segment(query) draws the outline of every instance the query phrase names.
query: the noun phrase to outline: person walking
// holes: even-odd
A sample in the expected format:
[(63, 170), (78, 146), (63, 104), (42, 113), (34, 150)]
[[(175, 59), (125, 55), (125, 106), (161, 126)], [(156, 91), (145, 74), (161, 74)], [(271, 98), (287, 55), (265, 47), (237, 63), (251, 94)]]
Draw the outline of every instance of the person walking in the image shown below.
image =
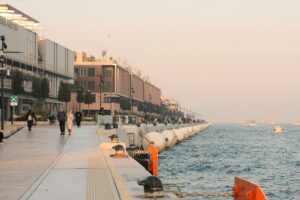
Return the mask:
[(61, 110), (57, 113), (57, 119), (59, 122), (60, 129), (61, 133), (61, 135), (65, 135), (65, 126), (66, 116), (67, 118), (65, 111), (64, 113), (63, 109), (59, 109)]
[(73, 113), (70, 111), (67, 113), (67, 124), (68, 134), (71, 135), (72, 134), (72, 130), (74, 117)]
[(79, 109), (75, 114), (75, 120), (77, 127), (80, 127), (81, 122), (82, 114)]
[(31, 131), (32, 126), (35, 119), (35, 114), (30, 110), (32, 109), (29, 109), (26, 115), (26, 119), (27, 123), (28, 131)]

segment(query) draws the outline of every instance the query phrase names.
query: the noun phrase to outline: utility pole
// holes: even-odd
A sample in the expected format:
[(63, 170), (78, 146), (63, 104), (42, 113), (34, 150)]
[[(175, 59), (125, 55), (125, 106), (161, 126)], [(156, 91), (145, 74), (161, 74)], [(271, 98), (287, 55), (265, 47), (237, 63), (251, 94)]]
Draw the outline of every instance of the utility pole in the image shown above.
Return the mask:
[[(1, 130), (4, 130), (4, 117), (5, 119), (4, 112), (4, 76), (6, 70), (8, 70), (4, 68), (4, 61), (5, 63), (4, 53), (24, 53), (20, 51), (3, 51), (8, 48), (5, 42), (5, 36), (3, 35), (0, 36), (2, 46), (1, 47), (0, 53), (1, 71)], [(12, 91), (13, 89), (11, 84), (11, 86), (11, 93), (14, 91)], [(12, 122), (13, 124), (13, 120), (12, 118)], [(13, 118), (13, 113), (12, 116)]]
[(5, 36), (2, 35), (1, 37), (1, 41), (2, 45), (0, 54), (1, 68), (1, 129), (4, 130), (4, 49), (8, 48), (7, 47), (6, 43), (5, 42)]
[(101, 115), (102, 104), (101, 106), (102, 102), (102, 97), (101, 99), (102, 94), (101, 96), (102, 90), (102, 86), (103, 82), (102, 75), (99, 75), (99, 91), (100, 95), (99, 100), (99, 115)]
[(134, 97), (135, 92), (132, 86), (131, 88), (131, 115), (133, 115), (133, 95)]

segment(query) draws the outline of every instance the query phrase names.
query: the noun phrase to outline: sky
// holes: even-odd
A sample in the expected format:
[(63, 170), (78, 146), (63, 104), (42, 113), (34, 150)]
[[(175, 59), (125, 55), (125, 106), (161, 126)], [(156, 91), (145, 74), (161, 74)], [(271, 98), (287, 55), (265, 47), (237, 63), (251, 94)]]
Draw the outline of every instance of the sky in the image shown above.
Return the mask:
[(102, 50), (106, 50), (108, 54), (123, 63), (125, 61), (134, 68), (140, 69), (144, 76), (149, 76), (151, 82), (159, 87), (164, 95), (174, 98), (184, 107), (193, 111), (204, 118), (213, 122), (238, 122), (249, 119), (254, 119), (258, 121), (269, 120), (274, 120), (278, 122), (289, 122), (300, 119), (300, 13), (300, 0), (294, 0), (121, 0), (53, 0), (49, 1), (25, 0), (11, 0), (4, 1), (39, 21), (41, 25), (40, 34), (73, 50), (84, 51), (99, 58)]

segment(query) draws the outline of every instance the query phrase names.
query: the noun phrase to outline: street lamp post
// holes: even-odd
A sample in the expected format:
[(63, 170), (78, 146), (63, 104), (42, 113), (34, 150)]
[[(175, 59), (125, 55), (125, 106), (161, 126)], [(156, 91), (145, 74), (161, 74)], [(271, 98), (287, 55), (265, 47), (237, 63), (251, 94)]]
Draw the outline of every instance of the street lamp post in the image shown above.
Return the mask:
[(99, 75), (99, 91), (100, 95), (99, 100), (99, 115), (101, 115), (101, 114), (102, 104), (101, 106), (102, 102), (101, 97), (102, 90), (102, 86), (103, 82), (102, 75)]
[(2, 45), (0, 54), (1, 68), (1, 129), (4, 130), (4, 49), (8, 48), (7, 47), (6, 43), (5, 42), (5, 36), (2, 35), (1, 37), (1, 41)]
[(131, 116), (133, 113), (133, 97), (135, 93), (134, 89), (131, 87)]

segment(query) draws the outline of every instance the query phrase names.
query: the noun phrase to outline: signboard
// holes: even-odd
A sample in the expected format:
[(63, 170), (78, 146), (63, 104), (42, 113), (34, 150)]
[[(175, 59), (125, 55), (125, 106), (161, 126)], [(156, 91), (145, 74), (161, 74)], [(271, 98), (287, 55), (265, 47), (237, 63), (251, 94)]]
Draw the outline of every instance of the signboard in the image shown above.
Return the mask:
[(10, 106), (17, 106), (18, 104), (18, 96), (10, 96)]

